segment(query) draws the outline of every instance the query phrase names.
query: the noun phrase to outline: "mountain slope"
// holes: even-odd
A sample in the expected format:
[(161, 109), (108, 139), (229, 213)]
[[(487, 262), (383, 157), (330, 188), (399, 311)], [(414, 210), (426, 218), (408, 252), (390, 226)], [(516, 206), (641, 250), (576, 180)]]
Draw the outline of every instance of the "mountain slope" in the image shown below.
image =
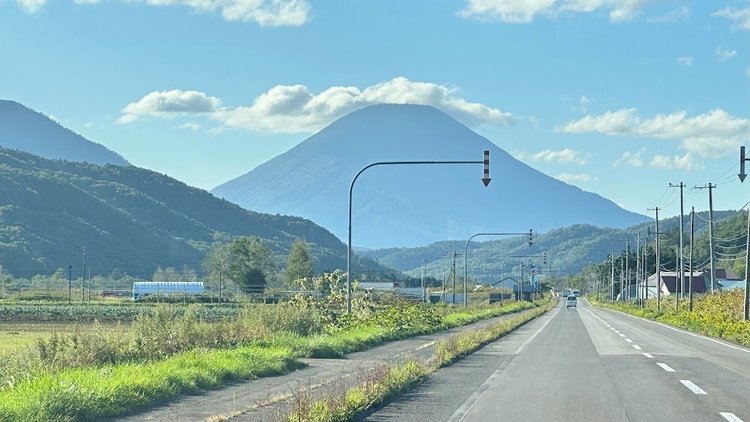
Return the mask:
[(358, 246), (373, 247), (421, 245), (443, 239), (464, 239), (479, 231), (544, 231), (554, 228), (583, 222), (601, 226), (623, 227), (647, 220), (643, 216), (623, 210), (610, 201), (545, 175), (515, 159), (502, 149), (445, 114), (431, 107), (414, 105), (376, 105), (354, 112), (340, 119), (285, 153), (259, 166), (245, 175), (217, 187), (211, 192), (247, 208), (267, 212), (304, 216), (324, 226), (343, 239), (346, 235), (348, 189), (354, 175), (370, 162), (392, 160), (482, 160), (482, 150), (490, 149), (492, 182), (487, 189), (481, 183), (482, 165), (402, 166), (375, 167), (362, 174), (355, 185), (353, 203), (353, 243)]
[(310, 244), (316, 270), (345, 268), (346, 247), (328, 231), (303, 218), (254, 213), (164, 175), (131, 166), (106, 166), (45, 159), (22, 152), (0, 148), (0, 265), (14, 275), (28, 277), (37, 273), (48, 273), (72, 264), (77, 272), (80, 268), (80, 252), (76, 252), (76, 246), (86, 246), (88, 267), (96, 274), (107, 274), (116, 269), (141, 277), (149, 277), (158, 266), (172, 266), (178, 268), (187, 265), (199, 271), (205, 251), (217, 236), (223, 238), (238, 235), (257, 235), (267, 240), (281, 263), (295, 238), (305, 238)]
[[(631, 252), (635, 252), (637, 235), (646, 236), (649, 226), (653, 232), (654, 222), (635, 225), (624, 229), (601, 228), (590, 225), (575, 225), (558, 229), (536, 236), (533, 246), (529, 247), (524, 236), (496, 240), (473, 242), (469, 243), (468, 266), (470, 277), (486, 282), (497, 282), (504, 275), (517, 274), (522, 260), (531, 260), (541, 266), (542, 258), (519, 258), (514, 255), (536, 255), (547, 254), (549, 264), (555, 274), (566, 274), (579, 273), (583, 267), (605, 261), (610, 250), (619, 255), (625, 248), (625, 238), (630, 239)], [(421, 274), (424, 258), (428, 275), (441, 279), (444, 274), (450, 271), (451, 264), (450, 253), (454, 250), (460, 254), (458, 260), (462, 275), (465, 241), (444, 241), (417, 248), (393, 248), (359, 251), (364, 255), (377, 261), (382, 265), (399, 270), (416, 277)], [(744, 228), (737, 229), (737, 221), (741, 225), (747, 218), (745, 214), (734, 211), (714, 211), (716, 250), (726, 254), (733, 254), (744, 246), (744, 238), (732, 242), (721, 239), (732, 239), (744, 233)], [(679, 231), (679, 217), (673, 217), (660, 221), (660, 231), (672, 236), (662, 236), (662, 265), (666, 268), (673, 268), (674, 250)], [(695, 264), (701, 266), (708, 261), (708, 247), (707, 212), (699, 212), (696, 221), (696, 247)], [(689, 222), (685, 227), (685, 233), (689, 233)], [(689, 245), (689, 238), (686, 234), (685, 241)], [(653, 235), (650, 241), (653, 246)]]
[(32, 110), (14, 101), (0, 100), (0, 147), (20, 150), (51, 159), (63, 159), (71, 161), (86, 162), (102, 165), (107, 164), (112, 164), (124, 166), (129, 164), (123, 157), (101, 145), (88, 140), (59, 124), (41, 113)]

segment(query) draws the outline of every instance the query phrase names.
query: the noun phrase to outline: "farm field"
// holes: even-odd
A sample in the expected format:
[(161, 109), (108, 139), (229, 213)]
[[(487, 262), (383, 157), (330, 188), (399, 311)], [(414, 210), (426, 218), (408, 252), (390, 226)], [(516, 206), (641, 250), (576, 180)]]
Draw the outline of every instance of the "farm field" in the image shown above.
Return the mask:
[(126, 330), (127, 324), (113, 323), (97, 324), (85, 322), (65, 322), (61, 321), (53, 322), (24, 322), (0, 321), (0, 356), (11, 354), (16, 351), (27, 347), (35, 345), (38, 340), (46, 339), (55, 333), (66, 335), (77, 333), (82, 333), (87, 335), (97, 331), (105, 330), (109, 332), (120, 332)]

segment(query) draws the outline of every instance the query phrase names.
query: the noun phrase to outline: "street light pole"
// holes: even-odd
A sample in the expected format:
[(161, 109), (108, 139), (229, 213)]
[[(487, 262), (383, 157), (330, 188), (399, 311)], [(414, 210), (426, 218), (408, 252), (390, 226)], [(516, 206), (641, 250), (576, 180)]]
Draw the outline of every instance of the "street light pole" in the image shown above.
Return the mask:
[(347, 313), (351, 313), (352, 301), (351, 268), (352, 242), (352, 201), (354, 185), (360, 175), (368, 169), (376, 166), (389, 165), (437, 165), (484, 164), (484, 169), (482, 181), (485, 187), (489, 184), (491, 180), (489, 176), (489, 150), (484, 150), (484, 160), (470, 160), (456, 161), (452, 160), (446, 161), (387, 161), (371, 163), (360, 170), (354, 177), (350, 185), (348, 203), (348, 232), (347, 255)]
[[(523, 236), (527, 234), (529, 235), (529, 245), (531, 246), (533, 243), (533, 231), (530, 229), (528, 233), (507, 233), (499, 232), (477, 233), (469, 237), (465, 243), (464, 266), (464, 280), (463, 285), (464, 301), (465, 307), (468, 306), (468, 290), (467, 292), (468, 284), (468, 245), (473, 238), (480, 236)], [(503, 267), (501, 264), (501, 281), (502, 279)]]

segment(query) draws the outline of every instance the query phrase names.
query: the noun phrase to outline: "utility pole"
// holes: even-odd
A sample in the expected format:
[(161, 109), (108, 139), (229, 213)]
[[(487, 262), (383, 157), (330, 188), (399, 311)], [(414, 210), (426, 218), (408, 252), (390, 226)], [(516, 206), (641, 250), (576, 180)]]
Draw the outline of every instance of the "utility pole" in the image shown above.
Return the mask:
[(710, 183), (706, 186), (695, 186), (694, 189), (708, 189), (709, 197), (709, 242), (710, 264), (710, 271), (711, 293), (714, 293), (715, 289), (715, 269), (714, 258), (713, 227), (713, 213), (712, 190), (717, 187), (717, 186)]
[[(680, 292), (684, 297), (684, 272), (683, 249), (684, 242), (683, 238), (684, 228), (683, 215), (684, 217), (684, 203), (683, 190), (686, 185), (682, 182), (678, 185), (669, 184), (669, 187), (679, 187), (680, 191), (680, 214), (679, 219), (680, 229), (679, 238), (678, 253), (679, 271), (680, 288)], [(679, 295), (676, 290), (677, 299), (679, 302)]]
[[(693, 299), (693, 260), (694, 238), (694, 234), (695, 212), (694, 207), (691, 207), (691, 222), (690, 245), (689, 268), (690, 273), (689, 278), (688, 294), (689, 296), (689, 311), (693, 312), (692, 311)], [(705, 277), (704, 280), (705, 283)]]
[[(744, 320), (746, 321), (750, 320), (750, 311), (748, 301), (750, 293), (750, 281), (748, 278), (748, 271), (750, 271), (750, 206), (748, 209), (748, 226), (746, 248), (746, 258), (745, 279), (744, 308)], [(743, 162), (743, 171), (744, 169), (744, 160)], [(743, 154), (744, 152), (744, 145), (743, 148)]]
[(636, 258), (636, 270), (635, 275), (636, 299), (640, 306), (642, 305), (641, 300), (641, 294), (639, 288), (640, 281), (641, 277), (641, 274), (640, 241), (641, 240), (640, 233), (637, 234)]
[(643, 307), (644, 309), (648, 300), (648, 281), (649, 277), (648, 264), (648, 247), (647, 249), (648, 241), (648, 235), (644, 240), (643, 262), (644, 272), (644, 292)]
[(452, 304), (455, 305), (456, 303), (456, 262), (457, 252), (454, 250), (452, 253), (452, 264), (451, 271), (453, 279), (453, 283)]
[(69, 304), (73, 303), (72, 302), (72, 265), (69, 265)]
[(425, 278), (426, 268), (426, 260), (424, 257), (422, 260), (421, 285), (421, 287), (423, 294), (423, 303), (427, 303), (426, 296)]
[(661, 311), (660, 310), (661, 289), (660, 258), (660, 252), (659, 217), (659, 212), (660, 208), (658, 206), (653, 209), (655, 212), (655, 228), (656, 232), (655, 237), (655, 251), (656, 259), (655, 268), (657, 287), (657, 312)]
[(625, 269), (625, 282), (626, 286), (624, 291), (623, 289), (623, 297), (625, 303), (630, 297), (629, 291), (630, 283), (630, 279), (629, 256), (629, 239), (626, 239), (625, 262), (624, 261)]
[(86, 248), (84, 245), (82, 248), (82, 279), (81, 283), (82, 297), (82, 302), (85, 302), (85, 275), (86, 277), (85, 271), (86, 267), (85, 266)]
[(620, 276), (621, 286), (620, 284), (621, 289), (621, 293), (620, 295), (624, 304), (625, 300), (625, 289), (624, 291), (623, 287), (625, 284), (625, 271), (627, 258), (627, 254), (623, 260), (622, 258), (621, 265), (621, 272)]
[(614, 304), (614, 283), (615, 279), (614, 274), (614, 251), (611, 251), (610, 258), (610, 269), (611, 273), (610, 288), (611, 292), (610, 299), (611, 303)]
[(523, 289), (524, 279), (523, 281), (524, 267), (525, 263), (523, 261), (521, 262), (520, 271), (519, 283), (518, 292), (518, 301), (524, 300), (523, 299)]

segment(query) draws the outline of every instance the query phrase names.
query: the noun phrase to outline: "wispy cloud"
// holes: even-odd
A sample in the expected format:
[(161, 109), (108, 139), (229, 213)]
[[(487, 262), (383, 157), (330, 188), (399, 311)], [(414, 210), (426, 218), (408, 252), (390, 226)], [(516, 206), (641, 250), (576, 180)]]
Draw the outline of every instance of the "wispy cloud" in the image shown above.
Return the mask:
[(304, 0), (144, 0), (146, 4), (154, 6), (181, 6), (188, 7), (198, 12), (220, 12), (223, 18), (228, 21), (253, 22), (263, 26), (301, 26), (309, 20), (311, 7), (308, 1)]
[(687, 67), (692, 67), (693, 65), (693, 57), (689, 56), (685, 56), (683, 57), (679, 57), (677, 60), (678, 63)]
[(570, 163), (580, 165), (586, 164), (586, 161), (589, 156), (589, 154), (578, 151), (569, 148), (565, 148), (561, 150), (557, 150), (545, 149), (536, 153), (531, 153), (521, 152), (517, 154), (518, 158), (522, 160), (540, 161), (550, 163), (561, 163), (566, 164)]
[(598, 178), (587, 174), (580, 174), (562, 173), (555, 176), (558, 179), (570, 184), (594, 181), (598, 181)]
[(747, 8), (736, 9), (729, 7), (721, 9), (713, 13), (712, 16), (722, 17), (727, 19), (731, 21), (733, 25), (731, 26), (735, 29), (744, 30), (750, 30), (750, 6), (746, 7)]
[(718, 46), (715, 51), (715, 55), (718, 59), (719, 61), (724, 62), (736, 56), (737, 55), (737, 51), (736, 50), (726, 49), (722, 49), (721, 46)]
[(665, 169), (675, 170), (692, 171), (704, 169), (704, 164), (696, 160), (691, 153), (687, 153), (682, 156), (672, 156), (658, 155), (654, 156), (650, 164), (651, 167)]
[(609, 111), (598, 116), (588, 115), (578, 120), (570, 122), (558, 130), (569, 133), (597, 133), (614, 136), (635, 136), (648, 138), (680, 140), (682, 149), (704, 157), (718, 157), (734, 151), (735, 147), (750, 139), (750, 120), (733, 116), (721, 109), (716, 109), (704, 114), (689, 117), (685, 111), (680, 111), (669, 114), (660, 114), (648, 119), (641, 118), (634, 109), (623, 109), (615, 111)]
[(183, 124), (176, 127), (182, 129), (188, 129), (192, 131), (196, 131), (200, 130), (201, 126), (198, 124), (194, 122), (187, 122)]
[(466, 0), (465, 8), (458, 14), (465, 18), (486, 21), (499, 21), (507, 23), (530, 23), (538, 16), (552, 17), (565, 13), (590, 13), (602, 10), (607, 11), (610, 22), (624, 22), (629, 21), (642, 12), (642, 8), (651, 0)]
[(47, 0), (16, 0), (17, 5), (23, 10), (28, 13), (36, 13), (41, 11)]
[(480, 103), (470, 102), (460, 97), (455, 87), (425, 82), (415, 82), (402, 77), (397, 78), (361, 89), (356, 87), (331, 87), (317, 94), (313, 93), (304, 85), (277, 85), (255, 98), (250, 106), (225, 107), (219, 98), (196, 91), (155, 91), (126, 106), (118, 123), (131, 123), (143, 117), (167, 118), (190, 115), (201, 115), (218, 121), (226, 127), (262, 131), (294, 133), (312, 132), (321, 128), (347, 113), (375, 104), (418, 104), (434, 106), (468, 125), (495, 124), (506, 125), (516, 121), (512, 114)]
[(615, 161), (613, 165), (615, 167), (622, 165), (626, 165), (632, 167), (644, 167), (644, 162), (642, 158), (642, 154), (646, 153), (646, 148), (642, 148), (637, 152), (633, 153), (628, 151), (624, 152), (622, 156)]

